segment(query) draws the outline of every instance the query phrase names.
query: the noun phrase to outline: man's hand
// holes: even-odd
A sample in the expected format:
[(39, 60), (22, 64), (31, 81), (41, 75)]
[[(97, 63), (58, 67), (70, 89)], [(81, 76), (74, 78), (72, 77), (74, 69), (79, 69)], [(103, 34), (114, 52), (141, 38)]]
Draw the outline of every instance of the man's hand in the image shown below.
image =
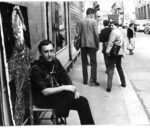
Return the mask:
[(76, 87), (72, 85), (63, 85), (64, 89), (64, 90), (73, 92), (75, 97), (73, 98), (78, 99), (80, 97), (80, 93), (78, 92)]
[(75, 99), (78, 99), (80, 96), (80, 94), (77, 90), (75, 93)]
[(72, 85), (62, 85), (64, 86), (64, 90), (73, 92), (74, 94), (77, 90), (76, 87)]

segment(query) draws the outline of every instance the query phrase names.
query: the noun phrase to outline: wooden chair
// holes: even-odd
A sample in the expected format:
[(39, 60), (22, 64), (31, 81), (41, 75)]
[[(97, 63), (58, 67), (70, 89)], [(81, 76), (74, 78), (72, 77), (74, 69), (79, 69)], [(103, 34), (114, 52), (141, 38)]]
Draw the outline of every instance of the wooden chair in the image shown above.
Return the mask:
[(56, 114), (56, 112), (55, 108), (48, 109), (46, 108), (40, 108), (34, 105), (33, 106), (32, 96), (31, 87), (29, 92), (30, 92), (29, 96), (30, 94), (30, 121), (31, 125), (34, 125), (35, 123), (35, 114), (37, 113), (38, 118), (37, 116), (36, 119), (40, 120), (38, 121), (47, 119), (50, 120), (51, 118), (52, 117), (43, 118), (45, 113), (47, 112), (51, 112), (50, 116), (51, 116), (54, 118), (51, 120), (53, 125), (56, 125), (57, 124), (57, 120), (55, 112)]

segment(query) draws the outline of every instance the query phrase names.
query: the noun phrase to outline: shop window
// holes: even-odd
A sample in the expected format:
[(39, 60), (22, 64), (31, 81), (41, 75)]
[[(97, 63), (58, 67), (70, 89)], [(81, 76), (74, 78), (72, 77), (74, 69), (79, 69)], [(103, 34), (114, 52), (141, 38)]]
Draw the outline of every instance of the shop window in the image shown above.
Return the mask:
[(147, 5), (148, 11), (148, 19), (150, 19), (150, 4)]
[(58, 12), (57, 14), (58, 18), (57, 16), (58, 22), (58, 30), (56, 32), (56, 51), (59, 51), (60, 50), (67, 45), (66, 29), (66, 25), (65, 20), (66, 22), (65, 18), (66, 20), (65, 16), (66, 18), (65, 10), (65, 6), (64, 2), (60, 2), (62, 1), (58, 2), (57, 1), (58, 7), (57, 13)]

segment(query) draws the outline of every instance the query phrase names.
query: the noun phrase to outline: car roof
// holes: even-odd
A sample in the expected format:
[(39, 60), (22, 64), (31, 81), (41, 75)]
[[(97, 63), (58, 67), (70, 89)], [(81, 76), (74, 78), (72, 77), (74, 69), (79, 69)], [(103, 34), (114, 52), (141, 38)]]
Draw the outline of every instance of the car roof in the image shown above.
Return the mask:
[(148, 22), (144, 20), (135, 20), (135, 24), (144, 24)]

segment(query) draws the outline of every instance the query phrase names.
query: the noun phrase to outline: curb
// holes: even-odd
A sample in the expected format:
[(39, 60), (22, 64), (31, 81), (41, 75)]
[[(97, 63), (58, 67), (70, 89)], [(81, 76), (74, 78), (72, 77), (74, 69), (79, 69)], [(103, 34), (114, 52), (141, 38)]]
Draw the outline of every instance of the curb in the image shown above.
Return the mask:
[[(149, 125), (150, 123), (146, 113), (136, 93), (129, 79), (125, 70), (124, 69), (123, 67), (124, 74), (126, 79), (126, 84), (128, 85), (124, 88), (121, 87), (121, 91), (126, 105), (125, 104), (127, 111), (129, 120), (131, 125)], [(118, 78), (118, 82), (119, 80), (119, 76), (117, 70), (115, 69), (116, 74)]]

